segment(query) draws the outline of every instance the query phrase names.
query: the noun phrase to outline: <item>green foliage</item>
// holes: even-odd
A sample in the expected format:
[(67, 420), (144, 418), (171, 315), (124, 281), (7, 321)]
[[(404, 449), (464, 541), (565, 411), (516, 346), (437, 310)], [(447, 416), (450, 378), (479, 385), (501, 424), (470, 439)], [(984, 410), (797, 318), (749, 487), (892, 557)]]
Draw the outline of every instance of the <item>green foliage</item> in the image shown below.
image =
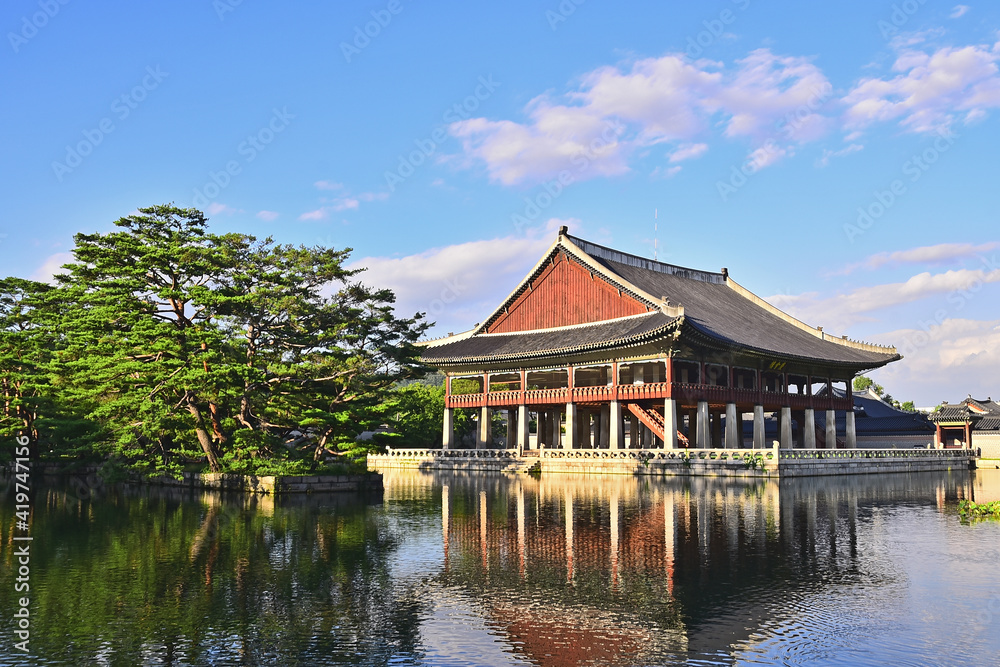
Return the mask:
[(886, 403), (898, 409), (911, 412), (916, 411), (913, 401), (900, 402), (885, 391), (884, 387), (874, 382), (871, 378), (862, 375), (854, 378), (853, 385), (854, 390), (858, 392), (864, 391), (869, 389)]
[(992, 501), (984, 503), (978, 503), (968, 500), (959, 500), (959, 514), (964, 519), (984, 519), (988, 518), (995, 519), (1000, 519), (1000, 501)]
[(143, 474), (178, 474), (187, 462), (204, 458), (211, 470), (250, 472), (309, 470), (340, 451), (361, 456), (354, 436), (379, 419), (382, 404), (396, 384), (423, 375), (415, 343), (426, 328), (422, 315), (398, 319), (393, 312), (394, 295), (390, 291), (368, 288), (355, 279), (359, 271), (344, 268), (350, 250), (285, 246), (243, 234), (212, 234), (201, 211), (160, 204), (116, 221), (116, 232), (76, 235), (72, 261), (56, 287), (11, 278), (0, 282), (0, 383), (13, 398), (0, 416), (2, 433), (26, 432), (48, 452), (108, 456)]

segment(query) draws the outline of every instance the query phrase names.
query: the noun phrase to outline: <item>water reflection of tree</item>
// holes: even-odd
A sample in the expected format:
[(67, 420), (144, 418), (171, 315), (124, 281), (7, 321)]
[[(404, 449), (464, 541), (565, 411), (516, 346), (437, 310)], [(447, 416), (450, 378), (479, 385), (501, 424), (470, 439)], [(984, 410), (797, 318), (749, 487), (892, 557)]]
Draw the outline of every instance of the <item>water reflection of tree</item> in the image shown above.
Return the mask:
[[(101, 498), (81, 500), (62, 490), (40, 490), (35, 501), (32, 556), (32, 653), (76, 665), (104, 659), (113, 664), (140, 664), (162, 659), (166, 664), (316, 664), (384, 664), (392, 656), (414, 654), (421, 601), (393, 582), (386, 562), (398, 543), (376, 513), (362, 503), (314, 497), (295, 507), (270, 500), (224, 499), (211, 494), (201, 496), (147, 489), (138, 493), (113, 492)], [(0, 592), (0, 608), (14, 609), (13, 588), (6, 580)], [(10, 525), (9, 502), (0, 511), (2, 526)], [(4, 572), (12, 572), (11, 549), (5, 547)]]

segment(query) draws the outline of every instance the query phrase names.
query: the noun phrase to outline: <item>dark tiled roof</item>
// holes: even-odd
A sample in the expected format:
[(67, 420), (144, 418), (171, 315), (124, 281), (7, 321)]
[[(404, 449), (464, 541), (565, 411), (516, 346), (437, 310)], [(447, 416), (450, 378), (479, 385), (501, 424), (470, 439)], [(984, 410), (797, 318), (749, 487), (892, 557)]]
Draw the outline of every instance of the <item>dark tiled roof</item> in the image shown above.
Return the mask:
[(869, 364), (881, 365), (897, 356), (852, 348), (821, 339), (787, 322), (744, 297), (723, 282), (710, 282), (687, 277), (683, 274), (669, 274), (599, 258), (594, 258), (604, 267), (652, 295), (667, 298), (671, 305), (683, 305), (685, 320), (703, 334), (723, 342), (779, 355), (864, 365)]
[(611, 347), (650, 339), (665, 330), (666, 325), (676, 322), (682, 333), (703, 344), (727, 346), (766, 355), (842, 364), (857, 370), (879, 367), (900, 357), (892, 348), (864, 347), (825, 340), (776, 314), (737, 287), (729, 285), (722, 273), (705, 272), (656, 262), (610, 249), (561, 233), (559, 246), (571, 255), (581, 254), (576, 261), (598, 264), (608, 280), (629, 291), (634, 290), (641, 300), (654, 307), (661, 306), (661, 299), (667, 299), (666, 311), (671, 312), (670, 307), (683, 306), (683, 319), (674, 318), (659, 311), (634, 318), (624, 318), (575, 327), (511, 334), (485, 334), (489, 319), (480, 327), (480, 332), (462, 340), (429, 344), (421, 358), (432, 365), (543, 357)]
[(677, 321), (657, 311), (645, 315), (622, 318), (586, 325), (522, 333), (480, 334), (450, 343), (436, 344), (426, 347), (422, 357), (423, 361), (430, 364), (485, 362), (501, 359), (516, 359), (522, 357), (552, 356), (587, 350), (621, 346), (640, 342), (658, 336)]
[(1000, 430), (1000, 416), (991, 416), (989, 417), (985, 417), (977, 422), (975, 426), (975, 430), (979, 431), (996, 430)]
[(935, 421), (965, 420), (971, 413), (964, 404), (952, 405), (954, 404), (946, 404), (939, 407), (936, 411), (931, 414), (930, 418)]

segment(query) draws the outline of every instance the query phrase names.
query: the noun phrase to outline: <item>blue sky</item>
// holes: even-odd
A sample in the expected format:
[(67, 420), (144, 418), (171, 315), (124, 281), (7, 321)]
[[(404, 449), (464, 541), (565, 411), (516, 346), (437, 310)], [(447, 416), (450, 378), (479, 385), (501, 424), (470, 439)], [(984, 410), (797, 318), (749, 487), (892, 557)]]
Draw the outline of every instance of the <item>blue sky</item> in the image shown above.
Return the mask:
[(1000, 8), (993, 3), (877, 2), (806, 3), (720, 0), (702, 3), (513, 2), (489, 3), (387, 1), (281, 5), (249, 0), (148, 3), (16, 0), (3, 7), (0, 79), (3, 83), (0, 265), (4, 274), (46, 279), (68, 256), (74, 232), (111, 231), (113, 221), (139, 207), (169, 201), (206, 210), (214, 231), (244, 231), (284, 242), (351, 247), (369, 282), (395, 288), (402, 312), (428, 311), (439, 335), (479, 323), (531, 267), (563, 223), (579, 236), (652, 257), (655, 210), (659, 259), (712, 271), (726, 266), (738, 282), (792, 313), (831, 332), (899, 347), (905, 359), (873, 375), (897, 397), (928, 405), (972, 395), (1000, 397), (1000, 247), (997, 148), (1000, 144)]

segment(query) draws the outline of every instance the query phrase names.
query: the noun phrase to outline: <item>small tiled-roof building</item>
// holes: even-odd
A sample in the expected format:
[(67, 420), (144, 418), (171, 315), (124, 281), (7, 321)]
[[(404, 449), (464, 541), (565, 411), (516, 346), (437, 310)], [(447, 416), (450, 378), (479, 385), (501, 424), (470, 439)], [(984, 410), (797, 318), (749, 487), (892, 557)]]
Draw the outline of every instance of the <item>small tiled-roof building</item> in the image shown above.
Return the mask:
[[(564, 226), (553, 244), (508, 297), (473, 330), (427, 343), (421, 359), (446, 374), (444, 447), (453, 446), (452, 410), (471, 407), (480, 411), (477, 444), (485, 447), (491, 439), (490, 412), (505, 413), (509, 444), (530, 448), (529, 421), (537, 422), (535, 444), (563, 448), (678, 447), (742, 447), (742, 414), (753, 414), (753, 446), (765, 447), (764, 412), (777, 413), (782, 447), (855, 446), (855, 427), (851, 383), (855, 375), (900, 359), (895, 348), (838, 338), (789, 316), (737, 284), (725, 269), (715, 272), (685, 268), (624, 253), (569, 235)], [(815, 410), (828, 411), (827, 429), (816, 429)], [(845, 414), (843, 432), (836, 431), (834, 413)]]
[(984, 400), (973, 399), (971, 395), (958, 404), (942, 403), (929, 417), (936, 427), (935, 444), (941, 447), (966, 447), (981, 449), (983, 458), (1000, 458), (1000, 403), (993, 401), (991, 397)]

